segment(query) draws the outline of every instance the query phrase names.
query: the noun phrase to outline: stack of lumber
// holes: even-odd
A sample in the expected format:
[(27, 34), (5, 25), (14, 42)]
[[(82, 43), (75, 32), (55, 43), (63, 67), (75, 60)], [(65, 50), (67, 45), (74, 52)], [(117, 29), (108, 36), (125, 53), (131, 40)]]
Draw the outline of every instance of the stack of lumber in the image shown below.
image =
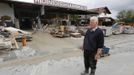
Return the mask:
[(72, 37), (76, 37), (77, 38), (81, 37), (81, 34), (79, 33), (70, 33)]
[(0, 35), (1, 36), (0, 39), (0, 50), (7, 50), (18, 49), (19, 47), (17, 42), (16, 41), (15, 37), (14, 36), (7, 38), (4, 37)]

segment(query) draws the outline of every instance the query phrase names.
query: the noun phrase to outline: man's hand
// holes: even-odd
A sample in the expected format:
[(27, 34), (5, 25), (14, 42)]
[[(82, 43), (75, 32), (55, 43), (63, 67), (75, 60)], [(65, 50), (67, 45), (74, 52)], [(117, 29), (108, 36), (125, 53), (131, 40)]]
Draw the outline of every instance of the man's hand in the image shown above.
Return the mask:
[(100, 58), (100, 54), (97, 53), (95, 56), (95, 60), (101, 59)]
[(100, 47), (97, 51), (96, 55), (95, 56), (95, 60), (96, 60), (100, 59), (102, 51), (102, 49)]

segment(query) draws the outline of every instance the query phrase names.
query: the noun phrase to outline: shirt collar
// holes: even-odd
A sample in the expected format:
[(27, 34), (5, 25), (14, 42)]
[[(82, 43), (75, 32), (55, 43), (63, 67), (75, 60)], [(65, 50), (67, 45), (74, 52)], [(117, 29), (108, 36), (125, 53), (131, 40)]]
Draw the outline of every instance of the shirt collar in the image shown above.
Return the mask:
[(91, 30), (93, 31), (97, 31), (95, 30), (99, 27), (96, 27)]

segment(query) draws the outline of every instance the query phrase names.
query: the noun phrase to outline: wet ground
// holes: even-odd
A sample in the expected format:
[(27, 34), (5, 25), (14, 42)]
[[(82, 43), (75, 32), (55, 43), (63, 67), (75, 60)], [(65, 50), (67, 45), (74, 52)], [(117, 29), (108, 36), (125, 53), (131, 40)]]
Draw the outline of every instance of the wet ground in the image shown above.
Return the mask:
[[(32, 41), (28, 43), (28, 47), (30, 47), (35, 50), (33, 52), (33, 53), (37, 51), (37, 54), (30, 56), (23, 54), (20, 56), (16, 56), (19, 57), (19, 58), (8, 61), (2, 62), (0, 64), (0, 74), (3, 75), (27, 75), (80, 75), (80, 72), (82, 72), (84, 68), (83, 65), (83, 61), (82, 52), (79, 48), (82, 44), (83, 40), (83, 36), (82, 38), (72, 38), (74, 37), (68, 38), (55, 38), (50, 35), (47, 33), (37, 32), (39, 33), (34, 34), (33, 37), (34, 35), (33, 41)], [(109, 47), (110, 49), (110, 56), (100, 59), (98, 63), (98, 67), (96, 75), (134, 75), (133, 66), (134, 68), (134, 61), (132, 58), (134, 55), (134, 35), (132, 34), (123, 34), (119, 35), (113, 35), (109, 37), (105, 37), (105, 46)], [(30, 52), (28, 51), (29, 54), (32, 54), (30, 50)], [(27, 57), (22, 57), (25, 56)]]

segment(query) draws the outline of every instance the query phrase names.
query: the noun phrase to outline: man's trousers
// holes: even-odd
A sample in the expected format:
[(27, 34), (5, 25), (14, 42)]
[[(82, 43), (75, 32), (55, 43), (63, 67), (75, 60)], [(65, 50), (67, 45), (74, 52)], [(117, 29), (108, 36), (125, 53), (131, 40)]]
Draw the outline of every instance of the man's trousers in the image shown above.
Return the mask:
[(88, 68), (95, 69), (96, 69), (97, 61), (96, 59), (95, 61), (95, 58), (96, 52), (88, 53), (90, 52), (84, 52), (84, 60), (85, 70), (88, 71), (90, 69)]

